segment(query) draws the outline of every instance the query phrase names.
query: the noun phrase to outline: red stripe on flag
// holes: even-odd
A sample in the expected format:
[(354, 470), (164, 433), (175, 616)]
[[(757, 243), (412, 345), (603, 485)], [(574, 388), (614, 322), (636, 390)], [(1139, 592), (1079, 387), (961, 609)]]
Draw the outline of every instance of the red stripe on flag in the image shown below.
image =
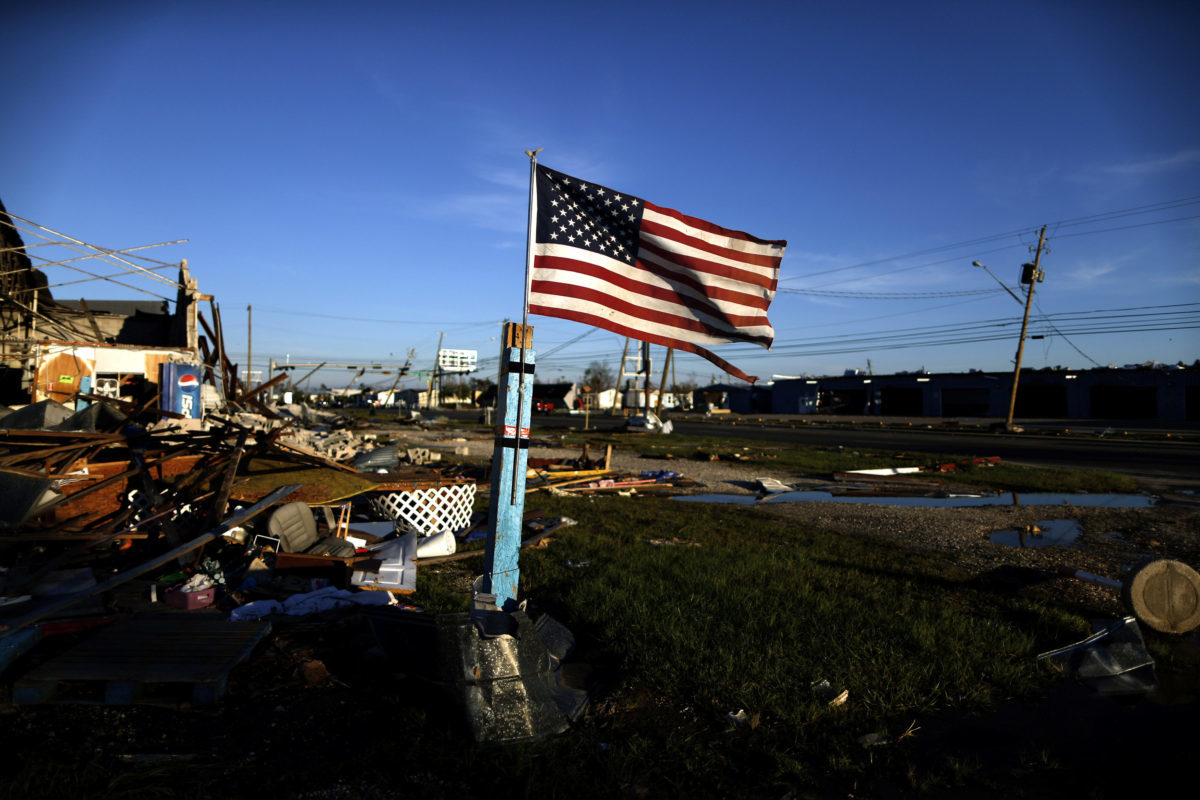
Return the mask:
[(676, 210), (658, 206), (648, 201), (643, 201), (644, 208), (676, 219), (685, 224), (715, 235), (737, 238), (760, 245), (770, 245), (782, 248), (786, 247), (786, 240), (765, 240), (744, 232), (725, 228), (704, 220), (684, 214)]
[[(736, 328), (771, 325), (765, 314), (741, 315), (728, 314), (716, 305), (690, 295), (639, 281), (632, 267), (620, 272), (587, 262), (567, 258), (550, 256), (536, 256), (531, 291), (568, 296), (588, 300), (613, 307), (635, 316), (647, 316), (645, 306), (635, 306), (610, 295), (574, 285), (538, 278), (538, 270), (555, 269), (593, 277), (648, 299), (684, 306), (697, 314), (702, 314), (724, 322), (730, 329), (718, 332), (702, 322), (690, 322), (690, 330), (759, 343), (764, 341), (768, 347), (773, 338), (740, 334)], [(639, 262), (638, 267), (644, 269), (648, 266)], [(676, 320), (685, 318), (672, 315)]]
[(640, 340), (693, 353), (706, 359), (725, 372), (750, 383), (756, 382), (758, 378), (747, 374), (705, 348), (695, 345), (688, 341), (652, 334), (615, 323), (606, 318), (572, 310), (531, 304), (529, 308), (531, 313), (566, 319), (601, 328), (626, 336)]
[(772, 339), (762, 336), (752, 336), (732, 330), (725, 330), (693, 318), (665, 312), (619, 300), (603, 292), (563, 283), (534, 280), (531, 284), (531, 293), (548, 295), (579, 300), (607, 308), (626, 316), (659, 325), (672, 327), (687, 331), (756, 344), (769, 345)]

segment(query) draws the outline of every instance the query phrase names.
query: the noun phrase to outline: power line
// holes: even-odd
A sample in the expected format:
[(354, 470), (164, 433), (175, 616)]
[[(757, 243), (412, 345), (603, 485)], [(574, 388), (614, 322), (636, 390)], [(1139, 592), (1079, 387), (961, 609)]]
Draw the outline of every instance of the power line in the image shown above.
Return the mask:
[[(787, 281), (800, 280), (897, 261), (984, 244), (1027, 233), (1037, 226), (1031, 226), (1010, 231), (887, 257), (781, 279)], [(1200, 196), (1193, 196), (1116, 210), (1081, 217), (1071, 218), (1052, 223), (1057, 228), (1072, 227), (1119, 218), (1163, 211), (1200, 203)], [(1122, 230), (1188, 220), (1197, 217), (1182, 217), (1165, 220), (1161, 220), (1138, 225), (1088, 231), (1064, 235), (1074, 237), (1116, 230)], [(937, 261), (922, 266), (933, 266), (947, 261)], [(910, 267), (904, 269), (914, 269), (920, 267)]]
[[(943, 342), (941, 336), (963, 337), (962, 341), (975, 341), (966, 337), (982, 335), (1004, 338), (1010, 336), (1019, 319), (995, 318), (964, 323), (960, 322), (867, 332), (855, 337), (840, 336), (782, 342), (777, 341), (770, 353), (761, 353), (744, 345), (735, 345), (737, 358), (751, 358), (788, 353), (801, 353), (807, 349), (831, 346), (837, 344), (859, 346), (879, 346), (884, 349), (900, 336), (914, 343), (928, 342), (934, 344), (951, 343), (955, 340)], [(1142, 306), (1067, 312), (1046, 315), (1036, 323), (1057, 326), (1067, 334), (1094, 334), (1108, 332), (1131, 332), (1136, 329), (1170, 330), (1191, 328), (1194, 321), (1200, 321), (1200, 302), (1155, 306)]]
[(780, 288), (779, 292), (804, 295), (872, 299), (902, 300), (915, 299), (932, 299), (939, 298), (994, 294), (1005, 290), (999, 289), (969, 290), (941, 292), (871, 292), (833, 291), (809, 289), (802, 289)]
[[(839, 355), (857, 353), (957, 345), (1010, 340), (1012, 336), (1012, 331), (994, 334), (983, 334), (967, 337), (952, 335), (948, 338), (902, 341), (893, 340), (888, 343), (872, 343), (841, 347), (830, 347), (791, 352), (793, 356), (806, 356)], [(1200, 329), (1200, 318), (1192, 324), (1149, 325), (1114, 328), (1071, 330), (1071, 334), (1076, 336)], [(738, 358), (742, 360), (754, 360), (768, 356), (772, 354), (750, 354)]]
[(278, 314), (337, 320), (392, 324), (417, 325), (437, 325), (454, 326), (460, 328), (481, 327), (501, 324), (496, 320), (466, 322), (452, 321), (429, 321), (369, 318), (358, 316), (346, 316), (302, 311), (265, 308), (261, 311)]
[(1191, 220), (1200, 218), (1200, 214), (1191, 216), (1174, 218), (1139, 224), (1100, 229), (1085, 231), (1069, 234), (1061, 234), (1055, 237), (1056, 239), (1069, 238), (1073, 238), (1107, 232), (1127, 230), (1174, 222)]
[[(963, 323), (957, 322), (868, 332), (854, 337), (834, 336), (817, 339), (778, 341), (770, 352), (747, 345), (731, 345), (728, 356), (745, 362), (780, 357), (806, 357), (969, 344), (1012, 340), (1020, 319), (994, 318)], [(1105, 335), (1195, 329), (1200, 327), (1200, 302), (1162, 305), (1124, 307), (1043, 314), (1032, 322), (1031, 335), (1044, 337), (1053, 335), (1061, 337), (1074, 349), (1094, 364), (1099, 364), (1070, 340), (1071, 336)], [(539, 366), (551, 369), (569, 369), (609, 355), (606, 351), (586, 351), (569, 357), (539, 358)], [(584, 337), (580, 336), (555, 348), (555, 353)]]
[[(921, 269), (928, 267), (949, 263), (961, 262), (965, 256), (957, 255), (945, 259), (902, 267), (873, 275), (874, 278)], [(1026, 247), (1026, 243), (1019, 243), (981, 251), (972, 251), (972, 255), (979, 256), (986, 255), (1013, 249)], [(860, 281), (864, 278), (848, 278), (843, 280), (822, 284), (822, 286), (830, 286), (851, 281)]]

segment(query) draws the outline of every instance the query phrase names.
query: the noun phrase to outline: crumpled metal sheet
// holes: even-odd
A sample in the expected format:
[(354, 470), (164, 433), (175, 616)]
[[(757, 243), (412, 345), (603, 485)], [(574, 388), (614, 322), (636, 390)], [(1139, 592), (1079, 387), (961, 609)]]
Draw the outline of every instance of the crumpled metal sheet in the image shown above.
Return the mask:
[(438, 618), (438, 637), (443, 676), (454, 687), (477, 741), (489, 743), (515, 743), (535, 740), (561, 732), (586, 709), (587, 693), (564, 685), (559, 667), (573, 646), (573, 637), (567, 629), (547, 615), (542, 615), (535, 624), (523, 611), (501, 612), (508, 620), (509, 633), (489, 634), (469, 613), (446, 615)]
[(119, 410), (105, 403), (95, 402), (53, 426), (52, 430), (87, 432), (113, 432), (118, 431), (128, 423), (128, 416)]
[(0, 470), (0, 528), (17, 528), (35, 516), (37, 512), (58, 497), (59, 493), (54, 488), (54, 480), (48, 477), (44, 477), (15, 470)]
[(390, 444), (355, 456), (352, 463), (354, 468), (361, 472), (372, 472), (381, 470), (390, 471), (398, 468), (400, 463), (398, 445)]
[(74, 413), (58, 402), (47, 399), (23, 407), (3, 417), (0, 421), (0, 428), (4, 429), (25, 430), (47, 430), (71, 417)]

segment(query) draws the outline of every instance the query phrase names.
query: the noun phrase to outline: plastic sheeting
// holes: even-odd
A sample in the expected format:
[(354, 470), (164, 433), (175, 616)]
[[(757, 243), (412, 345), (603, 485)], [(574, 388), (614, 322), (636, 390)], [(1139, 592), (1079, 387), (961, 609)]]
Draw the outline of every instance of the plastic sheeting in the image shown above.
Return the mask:
[(1157, 686), (1153, 660), (1146, 649), (1136, 618), (1129, 616), (1115, 622), (1108, 627), (1079, 642), (1038, 656), (1038, 661), (1047, 661), (1065, 674), (1088, 684), (1103, 694), (1114, 695), (1146, 694)]

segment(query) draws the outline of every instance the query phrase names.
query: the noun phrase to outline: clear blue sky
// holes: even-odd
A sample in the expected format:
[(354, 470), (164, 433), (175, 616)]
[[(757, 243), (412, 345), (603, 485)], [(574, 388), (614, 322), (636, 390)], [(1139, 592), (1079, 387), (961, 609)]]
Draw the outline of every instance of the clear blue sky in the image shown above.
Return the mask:
[[(1044, 223), (1050, 239), (1037, 292), (1026, 367), (1194, 361), (1200, 354), (1200, 275), (1200, 8), (1194, 3), (1023, 2), (255, 3), (256, 2), (31, 3), (4, 11), (4, 122), (0, 129), (0, 197), (13, 214), (114, 250), (184, 238), (190, 241), (147, 253), (165, 261), (187, 258), (201, 289), (219, 301), (234, 360), (246, 360), (246, 305), (253, 304), (253, 361), (400, 361), (414, 347), (418, 369), (432, 366), (440, 332), (447, 348), (476, 349), (494, 365), (500, 320), (521, 317), (529, 148), (540, 147), (546, 165), (760, 237), (790, 241), (770, 316), (777, 332), (774, 352), (738, 345), (716, 350), (755, 375), (841, 374), (844, 369), (959, 371), (1011, 369), (1022, 308), (1006, 294), (896, 296), (1000, 289), (972, 260), (979, 259), (1011, 286)], [(532, 316), (542, 379), (574, 378), (594, 359), (616, 367), (623, 338), (584, 326)], [(59, 297), (145, 297), (85, 283), (55, 291)], [(716, 370), (690, 355), (678, 361), (677, 374), (706, 384)], [(1168, 320), (1174, 329), (1134, 332)]]

